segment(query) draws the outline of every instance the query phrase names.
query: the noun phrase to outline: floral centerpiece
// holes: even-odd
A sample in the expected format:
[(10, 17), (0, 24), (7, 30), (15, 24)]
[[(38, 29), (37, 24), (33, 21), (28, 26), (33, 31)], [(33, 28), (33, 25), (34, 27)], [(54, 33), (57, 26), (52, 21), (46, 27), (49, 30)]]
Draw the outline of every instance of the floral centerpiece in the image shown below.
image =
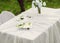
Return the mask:
[(46, 6), (46, 3), (44, 2), (41, 1), (43, 0), (33, 0), (32, 3), (32, 7), (37, 7), (39, 15), (41, 12), (41, 8), (42, 6)]
[(17, 19), (18, 23), (17, 27), (20, 29), (25, 29), (29, 30), (31, 28), (32, 24), (29, 20), (31, 17), (29, 16), (24, 16), (22, 15)]

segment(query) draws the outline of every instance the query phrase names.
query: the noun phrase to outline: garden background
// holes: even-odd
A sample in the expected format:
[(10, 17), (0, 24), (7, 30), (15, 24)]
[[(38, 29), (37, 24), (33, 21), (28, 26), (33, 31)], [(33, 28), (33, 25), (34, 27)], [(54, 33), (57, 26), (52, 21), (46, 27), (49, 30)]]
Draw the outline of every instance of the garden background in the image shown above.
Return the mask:
[[(0, 0), (0, 14), (1, 12), (6, 10), (11, 12), (15, 14), (16, 15), (21, 13), (20, 10), (21, 12), (19, 4), (17, 0)], [(60, 8), (60, 0), (42, 0), (45, 1), (47, 4), (46, 8), (47, 7), (56, 8)], [(27, 9), (31, 8), (32, 0), (24, 0), (25, 9), (27, 10)]]

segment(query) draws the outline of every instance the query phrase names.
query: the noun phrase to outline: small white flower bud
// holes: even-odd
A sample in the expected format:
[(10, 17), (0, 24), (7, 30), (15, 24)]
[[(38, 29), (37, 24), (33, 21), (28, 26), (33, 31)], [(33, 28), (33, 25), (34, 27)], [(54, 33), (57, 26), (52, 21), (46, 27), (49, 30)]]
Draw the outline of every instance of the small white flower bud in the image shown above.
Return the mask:
[(46, 6), (46, 2), (43, 2), (43, 6)]

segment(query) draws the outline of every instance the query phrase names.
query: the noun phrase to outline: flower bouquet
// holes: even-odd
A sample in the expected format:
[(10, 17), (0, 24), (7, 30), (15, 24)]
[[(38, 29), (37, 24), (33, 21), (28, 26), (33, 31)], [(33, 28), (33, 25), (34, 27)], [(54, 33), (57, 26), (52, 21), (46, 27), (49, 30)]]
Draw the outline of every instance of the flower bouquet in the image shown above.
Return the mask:
[(42, 6), (46, 6), (46, 2), (42, 2), (42, 0), (33, 0), (32, 3), (32, 7), (36, 7), (38, 10), (39, 15), (41, 12), (41, 8)]

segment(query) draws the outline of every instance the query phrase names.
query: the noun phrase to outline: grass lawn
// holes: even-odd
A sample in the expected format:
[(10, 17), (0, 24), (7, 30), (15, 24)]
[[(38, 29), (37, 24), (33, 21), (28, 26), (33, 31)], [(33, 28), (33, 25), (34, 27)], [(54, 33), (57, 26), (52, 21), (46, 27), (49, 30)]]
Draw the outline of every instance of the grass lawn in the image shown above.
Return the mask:
[[(11, 12), (15, 14), (16, 15), (22, 12), (20, 12), (20, 7), (18, 2), (16, 1), (18, 0), (0, 0), (0, 14), (1, 12), (6, 10)], [(60, 8), (60, 4), (59, 6), (60, 2), (56, 1), (58, 2), (52, 2), (46, 1), (47, 5), (47, 7), (56, 8)], [(26, 0), (24, 0), (25, 9), (27, 10), (27, 9), (31, 8), (31, 0), (30, 2)]]

